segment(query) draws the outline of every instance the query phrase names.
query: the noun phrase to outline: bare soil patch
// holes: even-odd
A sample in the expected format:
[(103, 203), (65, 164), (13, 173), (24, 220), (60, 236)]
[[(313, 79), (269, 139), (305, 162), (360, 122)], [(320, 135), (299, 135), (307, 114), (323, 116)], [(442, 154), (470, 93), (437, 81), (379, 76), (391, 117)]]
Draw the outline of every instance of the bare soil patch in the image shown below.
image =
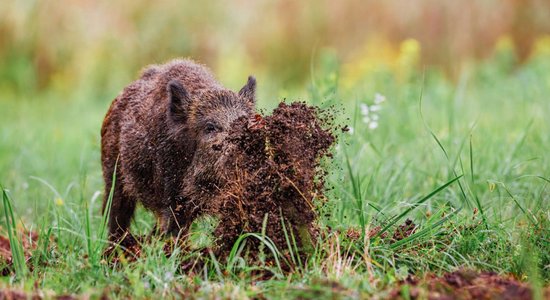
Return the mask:
[[(460, 270), (453, 272), (444, 274), (441, 276), (429, 275), (422, 279), (417, 279), (411, 277), (392, 288), (385, 299), (432, 299), (436, 300), (459, 299), (533, 299), (534, 294), (532, 289), (527, 283), (521, 282), (509, 275), (501, 275), (491, 272), (479, 272), (471, 270)], [(543, 298), (547, 300), (550, 296), (550, 286), (543, 291)]]

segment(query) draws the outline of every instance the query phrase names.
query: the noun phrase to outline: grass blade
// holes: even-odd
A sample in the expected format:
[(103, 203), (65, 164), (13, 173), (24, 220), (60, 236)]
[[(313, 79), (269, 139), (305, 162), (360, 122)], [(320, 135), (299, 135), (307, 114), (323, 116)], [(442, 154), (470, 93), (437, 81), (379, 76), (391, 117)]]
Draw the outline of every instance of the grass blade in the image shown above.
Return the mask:
[(118, 157), (115, 163), (114, 169), (112, 177), (112, 182), (111, 186), (107, 200), (107, 202), (104, 209), (98, 238), (101, 240), (105, 239), (105, 233), (108, 223), (109, 217), (111, 212), (111, 208), (114, 194), (115, 184), (117, 176), (116, 177), (118, 165)]
[(23, 247), (21, 242), (17, 235), (17, 231), (16, 222), (14, 215), (13, 210), (9, 196), (5, 189), (0, 185), (0, 187), (2, 190), (2, 196), (4, 209), (4, 213), (6, 221), (6, 227), (8, 232), (8, 236), (9, 240), (13, 263), (17, 277), (20, 278), (24, 277), (28, 272)]
[(265, 236), (265, 237), (255, 233), (245, 233), (240, 236), (234, 244), (232, 248), (228, 257), (228, 264), (226, 268), (227, 272), (232, 272), (233, 266), (236, 260), (238, 250), (243, 242), (250, 237), (255, 238), (265, 245), (271, 252), (274, 258), (276, 265), (278, 269), (279, 273), (275, 273), (276, 277), (281, 277), (282, 272), (282, 268), (280, 262), (279, 257), (283, 258), (287, 264), (286, 260), (282, 254), (279, 251), (273, 242), (269, 237)]
[(361, 228), (362, 239), (364, 239), (364, 235), (366, 234), (366, 220), (363, 208), (364, 207), (362, 191), (361, 190), (361, 180), (358, 175), (354, 174), (353, 169), (351, 165), (349, 157), (346, 152), (346, 164), (352, 187), (353, 195), (355, 201), (356, 207), (357, 212)]
[(293, 249), (288, 232), (286, 228), (284, 217), (282, 213), (282, 209), (280, 209), (280, 218), (283, 231), (287, 245), (293, 265), (296, 265), (297, 263), (296, 258), (295, 258)]

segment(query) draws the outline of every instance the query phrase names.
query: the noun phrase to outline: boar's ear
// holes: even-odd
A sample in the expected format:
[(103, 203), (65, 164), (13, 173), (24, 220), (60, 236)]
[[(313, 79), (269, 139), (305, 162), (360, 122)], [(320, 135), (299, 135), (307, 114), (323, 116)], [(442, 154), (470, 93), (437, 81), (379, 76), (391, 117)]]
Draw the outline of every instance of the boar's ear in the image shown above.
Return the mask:
[(253, 76), (249, 76), (248, 79), (247, 84), (239, 91), (238, 95), (246, 100), (253, 106), (255, 105), (256, 98), (255, 93), (256, 95), (256, 80)]
[(177, 80), (173, 80), (168, 83), (167, 87), (169, 98), (169, 115), (172, 120), (176, 122), (185, 122), (187, 118), (188, 110), (189, 106), (191, 103), (191, 99), (188, 93), (181, 83)]

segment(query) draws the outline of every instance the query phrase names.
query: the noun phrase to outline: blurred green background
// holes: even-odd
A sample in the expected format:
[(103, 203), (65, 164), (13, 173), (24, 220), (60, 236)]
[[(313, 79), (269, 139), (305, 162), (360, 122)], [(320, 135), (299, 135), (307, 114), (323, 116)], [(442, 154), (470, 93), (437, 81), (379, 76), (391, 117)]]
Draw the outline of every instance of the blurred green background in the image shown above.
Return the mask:
[[(164, 62), (175, 57), (192, 57), (210, 66), (227, 86), (237, 89), (250, 73), (257, 74), (265, 95), (284, 94), (284, 90), (300, 87), (311, 78), (312, 68), (324, 51), (331, 50), (342, 64), (350, 64), (343, 75), (352, 81), (358, 62), (371, 59), (360, 66), (384, 63), (395, 66), (400, 63), (400, 53), (418, 47), (418, 67), (439, 66), (452, 78), (457, 78), (464, 63), (490, 57), (496, 45), (508, 42), (514, 46), (517, 64), (527, 61), (540, 43), (540, 38), (550, 33), (550, 2), (543, 0), (482, 0), (450, 1), (428, 0), (394, 1), (355, 0), (337, 1), (292, 0), (272, 1), (147, 1), (143, 0), (97, 1), (88, 0), (56, 1), (7, 0), (0, 3), (0, 94), (9, 98), (27, 97), (34, 93), (50, 90), (66, 98), (71, 98), (75, 92), (95, 94), (97, 101), (105, 101), (136, 77), (137, 72), (147, 64)], [(418, 45), (401, 43), (412, 38)]]

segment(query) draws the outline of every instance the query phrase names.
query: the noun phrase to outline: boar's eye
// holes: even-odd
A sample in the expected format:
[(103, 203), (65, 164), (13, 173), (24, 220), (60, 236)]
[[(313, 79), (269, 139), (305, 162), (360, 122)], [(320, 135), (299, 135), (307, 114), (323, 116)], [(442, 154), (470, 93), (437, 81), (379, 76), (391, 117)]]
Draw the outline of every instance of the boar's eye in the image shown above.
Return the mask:
[(215, 132), (218, 130), (218, 126), (216, 126), (216, 124), (209, 122), (207, 122), (205, 128), (205, 132), (208, 134)]

